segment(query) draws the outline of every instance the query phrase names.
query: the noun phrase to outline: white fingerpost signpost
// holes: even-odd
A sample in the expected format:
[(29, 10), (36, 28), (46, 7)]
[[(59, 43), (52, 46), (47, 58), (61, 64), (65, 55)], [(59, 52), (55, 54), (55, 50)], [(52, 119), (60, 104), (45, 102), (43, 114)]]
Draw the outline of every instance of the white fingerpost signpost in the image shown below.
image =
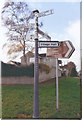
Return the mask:
[(40, 31), (43, 35), (43, 32), (38, 29), (38, 19), (39, 17), (43, 17), (48, 15), (53, 14), (53, 10), (50, 10), (39, 13), (39, 11), (38, 10), (34, 10), (33, 13), (33, 14), (35, 18), (35, 57), (34, 70), (34, 108), (33, 113), (34, 111), (33, 116), (33, 117), (37, 119), (38, 117), (39, 119), (39, 86), (38, 88), (39, 80), (39, 75), (38, 62), (38, 34)]

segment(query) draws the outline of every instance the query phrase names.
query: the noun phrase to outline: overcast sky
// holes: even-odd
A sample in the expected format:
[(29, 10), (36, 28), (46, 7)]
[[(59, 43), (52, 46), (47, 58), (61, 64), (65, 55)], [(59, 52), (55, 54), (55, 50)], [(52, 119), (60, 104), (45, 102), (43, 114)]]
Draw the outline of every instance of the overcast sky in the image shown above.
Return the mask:
[[(46, 2), (41, 2), (45, 0), (39, 0), (37, 3), (36, 0), (32, 0), (31, 2), (30, 0), (29, 6), (32, 10), (37, 9), (42, 12), (43, 11), (51, 9), (54, 9), (54, 14), (52, 15), (40, 18), (39, 22), (40, 21), (42, 21), (44, 25), (41, 29), (42, 31), (46, 32), (50, 35), (53, 40), (63, 41), (68, 40), (70, 40), (73, 44), (75, 48), (75, 52), (73, 54), (70, 59), (64, 59), (64, 64), (70, 61), (76, 62), (75, 63), (78, 71), (80, 68), (80, 0), (63, 0), (62, 2), (53, 0), (46, 0)], [(1, 60), (5, 62), (7, 61), (7, 57), (5, 53), (2, 49), (3, 42), (4, 44), (6, 40), (5, 31), (6, 33), (6, 29), (1, 27), (1, 19), (0, 22), (0, 39), (1, 37), (0, 44), (0, 51), (3, 51), (1, 52), (0, 52), (0, 56)], [(1, 10), (1, 9), (5, 0), (1, 1), (0, 2), (0, 12)], [(27, 0), (20, 0), (23, 1), (29, 1)], [(20, 1), (18, 0), (13, 0), (16, 1)]]

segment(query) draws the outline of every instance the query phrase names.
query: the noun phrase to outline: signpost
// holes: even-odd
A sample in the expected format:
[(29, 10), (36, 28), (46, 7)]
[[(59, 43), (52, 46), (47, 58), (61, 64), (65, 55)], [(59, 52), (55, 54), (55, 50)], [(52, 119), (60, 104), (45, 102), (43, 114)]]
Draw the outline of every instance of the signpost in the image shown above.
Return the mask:
[(60, 44), (59, 47), (55, 48), (47, 48), (47, 55), (48, 57), (61, 58), (70, 58), (70, 57), (74, 51), (75, 49), (72, 43), (70, 42), (72, 41), (63, 41), (58, 44)]
[(39, 72), (38, 65), (38, 18), (43, 16), (47, 16), (48, 15), (53, 14), (52, 11), (53, 10), (49, 10), (41, 13), (40, 14), (38, 10), (34, 10), (33, 13), (34, 18), (35, 16), (35, 57), (34, 70), (34, 112), (33, 110), (34, 114), (33, 117), (37, 119), (38, 117), (39, 119), (39, 89), (38, 85), (39, 79), (38, 81), (39, 75), (38, 70)]
[(39, 75), (38, 70), (39, 72), (38, 63), (38, 48), (47, 48), (47, 55), (48, 57), (52, 57), (56, 58), (56, 109), (58, 110), (59, 105), (58, 104), (58, 58), (69, 58), (71, 56), (75, 49), (70, 41), (61, 41), (63, 42), (55, 41), (38, 41), (38, 33), (42, 35), (44, 37), (49, 40), (51, 40), (51, 37), (42, 31), (38, 29), (38, 18), (41, 17), (46, 16), (52, 14), (53, 14), (53, 10), (50, 10), (39, 13), (39, 12), (40, 11), (37, 10), (33, 11), (33, 17), (35, 17), (35, 24), (31, 24), (33, 25), (31, 27), (35, 28), (35, 56), (34, 71), (34, 109), (33, 113), (34, 111), (34, 115), (33, 117), (37, 119), (38, 117), (39, 119), (39, 89), (38, 84), (39, 80), (38, 82)]
[(38, 47), (41, 48), (52, 48), (57, 47), (55, 48), (59, 47), (59, 42), (57, 41), (38, 41)]
[(71, 56), (75, 49), (73, 45), (70, 41), (63, 41), (59, 43), (59, 47), (55, 48), (57, 47), (51, 48), (47, 48), (47, 55), (48, 57), (52, 57), (56, 58), (56, 108), (58, 111), (59, 105), (59, 101), (58, 103), (59, 100), (58, 95), (59, 97), (58, 92), (58, 58), (69, 58)]

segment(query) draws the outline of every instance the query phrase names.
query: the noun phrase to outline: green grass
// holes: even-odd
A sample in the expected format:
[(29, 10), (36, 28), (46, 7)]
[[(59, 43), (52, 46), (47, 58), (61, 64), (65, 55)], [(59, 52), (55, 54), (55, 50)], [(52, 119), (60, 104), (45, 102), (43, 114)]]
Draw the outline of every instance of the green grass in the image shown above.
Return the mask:
[[(55, 83), (55, 79), (49, 81), (41, 84), (39, 84), (39, 108), (40, 118), (80, 118), (80, 89), (79, 80), (76, 78), (61, 78), (59, 81), (59, 109), (57, 112), (56, 107), (56, 100)], [(33, 85), (14, 85), (12, 86), (2, 86), (2, 118), (13, 118), (11, 119), (18, 118), (32, 118), (33, 116)]]
[(82, 117), (82, 87), (81, 85), (81, 90), (80, 95), (81, 93), (80, 97), (80, 101), (81, 105), (80, 104), (81, 108), (80, 106), (81, 110), (80, 112), (81, 114), (81, 119)]

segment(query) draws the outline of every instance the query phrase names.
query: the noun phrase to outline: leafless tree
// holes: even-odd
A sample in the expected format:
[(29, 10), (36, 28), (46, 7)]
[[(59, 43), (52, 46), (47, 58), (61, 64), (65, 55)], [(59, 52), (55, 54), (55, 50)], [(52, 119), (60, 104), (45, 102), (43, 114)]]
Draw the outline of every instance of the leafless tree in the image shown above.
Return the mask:
[(33, 47), (28, 45), (26, 42), (29, 41), (30, 38), (27, 39), (27, 37), (30, 32), (33, 28), (31, 27), (29, 27), (29, 23), (32, 18), (33, 18), (33, 15), (29, 8), (30, 7), (26, 4), (28, 3), (22, 2), (6, 2), (4, 5), (3, 10), (2, 8), (2, 13), (1, 17), (3, 22), (3, 25), (7, 28), (8, 28), (7, 36), (10, 44), (8, 44), (10, 45), (6, 44), (3, 46), (8, 45), (9, 48), (8, 53), (10, 56), (13, 52), (15, 53), (21, 51), (23, 51), (24, 59), (25, 57), (25, 63), (26, 61), (25, 51), (30, 47), (32, 51)]

